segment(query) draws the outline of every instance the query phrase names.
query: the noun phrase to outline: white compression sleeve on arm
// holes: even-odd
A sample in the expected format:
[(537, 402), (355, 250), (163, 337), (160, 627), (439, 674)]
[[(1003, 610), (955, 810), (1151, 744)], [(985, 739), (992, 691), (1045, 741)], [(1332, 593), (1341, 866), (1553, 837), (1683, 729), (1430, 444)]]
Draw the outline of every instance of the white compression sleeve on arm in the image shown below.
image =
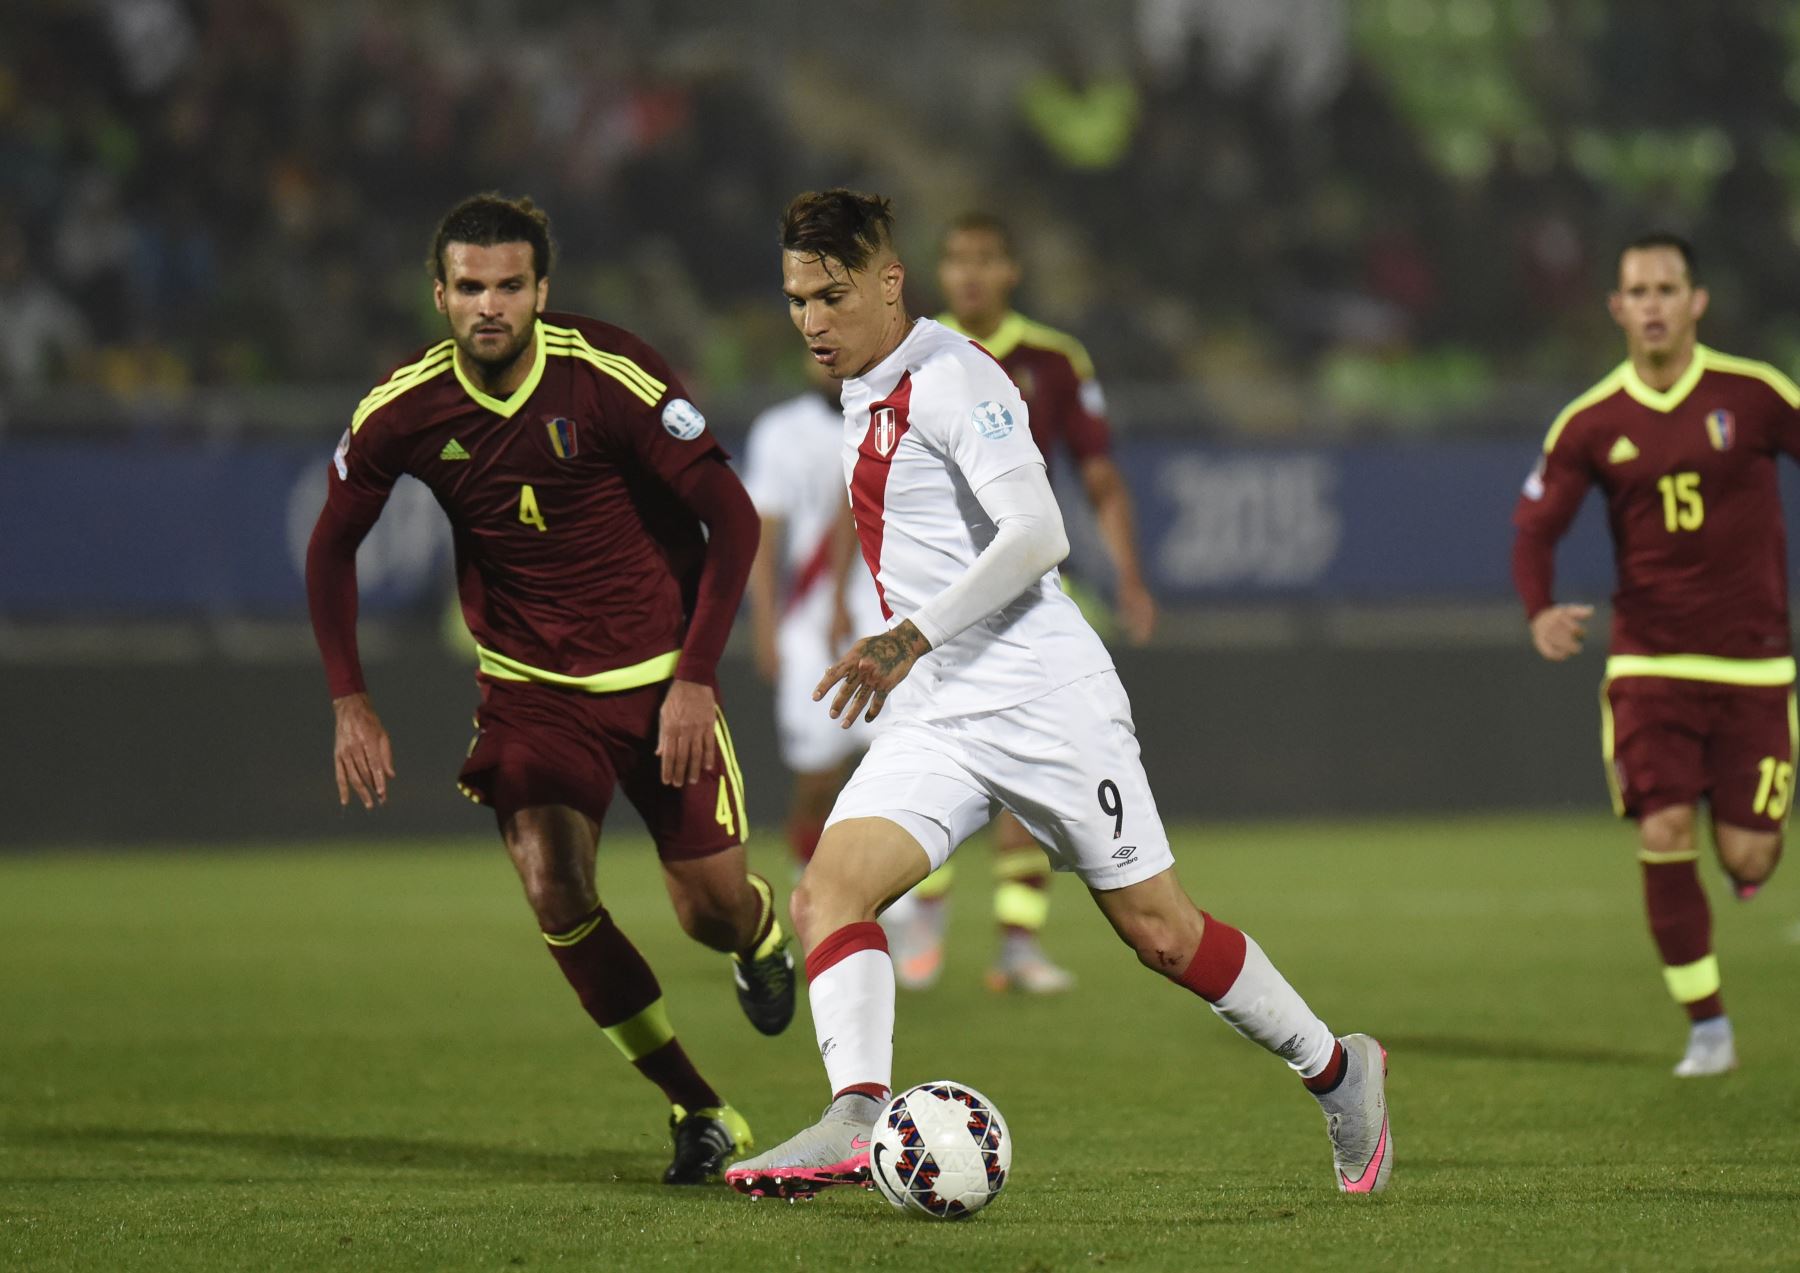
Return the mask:
[(935, 649), (973, 624), (1003, 609), (1067, 555), (1068, 544), (1061, 514), (1044, 467), (1033, 462), (1012, 470), (981, 487), (974, 495), (997, 528), (997, 534), (963, 576), (925, 604), (910, 619)]

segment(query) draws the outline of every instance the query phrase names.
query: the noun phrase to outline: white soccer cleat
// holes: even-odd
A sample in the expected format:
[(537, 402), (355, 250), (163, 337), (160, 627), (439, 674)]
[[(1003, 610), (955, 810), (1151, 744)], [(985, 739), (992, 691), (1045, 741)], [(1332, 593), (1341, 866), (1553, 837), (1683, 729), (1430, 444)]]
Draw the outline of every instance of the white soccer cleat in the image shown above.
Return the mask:
[(1336, 1090), (1318, 1097), (1325, 1114), (1333, 1151), (1335, 1174), (1340, 1191), (1348, 1193), (1373, 1193), (1387, 1188), (1393, 1165), (1393, 1149), (1385, 1091), (1388, 1052), (1373, 1038), (1364, 1034), (1348, 1034), (1339, 1040), (1345, 1050), (1346, 1072)]
[(985, 983), (990, 990), (997, 992), (1015, 991), (1029, 994), (1044, 995), (1063, 993), (1073, 988), (1076, 982), (1074, 974), (1052, 962), (1033, 940), (1022, 950), (1006, 950), (986, 974)]
[(1674, 1076), (1683, 1078), (1716, 1076), (1735, 1070), (1738, 1066), (1733, 1033), (1728, 1018), (1716, 1018), (1709, 1021), (1696, 1023), (1692, 1026), (1685, 1054), (1673, 1069)]
[(897, 985), (905, 990), (925, 990), (935, 984), (942, 972), (944, 939), (948, 909), (948, 899), (921, 900), (909, 895), (896, 901), (880, 918), (887, 937)]
[(826, 1187), (847, 1184), (870, 1188), (870, 1154), (875, 1120), (883, 1104), (867, 1096), (847, 1094), (829, 1105), (820, 1120), (764, 1154), (733, 1164), (724, 1174), (729, 1186), (752, 1197), (809, 1198)]

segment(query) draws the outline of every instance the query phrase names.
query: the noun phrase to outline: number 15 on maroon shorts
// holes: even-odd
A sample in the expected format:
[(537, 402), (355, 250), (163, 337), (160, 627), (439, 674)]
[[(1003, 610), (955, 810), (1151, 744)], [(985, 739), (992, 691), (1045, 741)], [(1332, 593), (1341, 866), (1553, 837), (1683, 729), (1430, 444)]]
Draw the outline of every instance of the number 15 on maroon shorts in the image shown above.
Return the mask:
[(1603, 746), (1615, 809), (1622, 816), (1640, 819), (1667, 807), (1709, 801), (1716, 821), (1757, 830), (1777, 830), (1784, 823), (1794, 797), (1795, 701), (1791, 686), (1742, 686), (1651, 676), (1610, 679), (1602, 688)]

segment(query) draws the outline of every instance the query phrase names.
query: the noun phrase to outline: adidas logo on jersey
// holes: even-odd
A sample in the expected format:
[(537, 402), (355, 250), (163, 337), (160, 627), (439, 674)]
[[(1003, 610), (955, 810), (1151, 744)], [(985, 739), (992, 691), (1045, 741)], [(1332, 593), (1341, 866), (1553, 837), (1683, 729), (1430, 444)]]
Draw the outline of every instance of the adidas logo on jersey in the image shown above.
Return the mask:
[(1628, 437), (1621, 436), (1616, 441), (1608, 454), (1608, 462), (1614, 464), (1622, 464), (1638, 458), (1641, 453)]
[(439, 456), (441, 460), (451, 461), (470, 460), (470, 453), (453, 437), (442, 449)]

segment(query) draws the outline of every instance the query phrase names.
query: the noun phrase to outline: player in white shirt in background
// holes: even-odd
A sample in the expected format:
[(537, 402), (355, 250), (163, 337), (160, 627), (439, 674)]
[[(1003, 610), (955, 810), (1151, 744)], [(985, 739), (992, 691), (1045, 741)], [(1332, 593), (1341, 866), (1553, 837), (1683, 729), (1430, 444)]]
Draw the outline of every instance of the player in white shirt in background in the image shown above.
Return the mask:
[(856, 634), (880, 629), (884, 622), (872, 581), (858, 554), (842, 478), (842, 419), (837, 386), (811, 358), (807, 373), (815, 388), (767, 409), (752, 423), (746, 446), (745, 485), (762, 519), (762, 536), (748, 585), (756, 666), (774, 689), (780, 759), (795, 777), (788, 808), (787, 834), (796, 859), (802, 866), (810, 859), (852, 757), (867, 747), (874, 727), (860, 721), (846, 732), (811, 697), (820, 673)]
[(908, 319), (887, 200), (840, 189), (798, 196), (784, 213), (781, 230), (783, 292), (810, 353), (843, 386), (844, 468), (861, 547), (893, 626), (858, 641), (827, 670), (815, 693), (843, 723), (891, 708), (891, 718), (840, 795), (790, 905), (807, 957), (811, 1012), (833, 1099), (818, 1123), (725, 1173), (730, 1185), (754, 1196), (807, 1196), (830, 1184), (867, 1183), (873, 1122), (892, 1090), (895, 975), (878, 916), (1004, 806), (1044, 844), (1057, 868), (1078, 872), (1108, 920), (1144, 964), (1206, 1000), (1223, 1020), (1291, 1066), (1324, 1107), (1339, 1189), (1367, 1193), (1386, 1186), (1393, 1160), (1385, 1097), (1386, 1051), (1369, 1035), (1335, 1037), (1248, 936), (1199, 910), (1182, 887), (1140, 761), (1128, 701), (1102, 644), (1057, 585), (1055, 567), (1068, 550), (1061, 519), (1015, 385), (979, 347), (934, 321)]

